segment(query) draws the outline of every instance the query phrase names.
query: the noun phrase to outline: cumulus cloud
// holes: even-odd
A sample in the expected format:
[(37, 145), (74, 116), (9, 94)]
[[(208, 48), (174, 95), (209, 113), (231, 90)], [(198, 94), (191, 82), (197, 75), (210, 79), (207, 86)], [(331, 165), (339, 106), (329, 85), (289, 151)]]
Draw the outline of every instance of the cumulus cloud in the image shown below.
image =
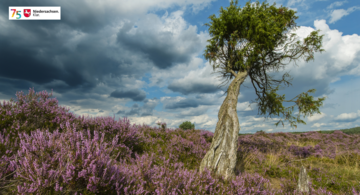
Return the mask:
[(255, 104), (251, 104), (247, 101), (248, 102), (237, 103), (237, 111), (250, 111), (255, 109), (256, 107), (256, 105)]
[(242, 122), (244, 123), (240, 123), (240, 127), (243, 126), (249, 126), (253, 124), (254, 123), (248, 122)]
[(267, 127), (267, 125), (265, 124), (260, 124), (252, 126), (256, 128), (257, 127)]
[(118, 32), (117, 39), (118, 43), (124, 46), (131, 51), (142, 54), (152, 62), (153, 62), (155, 66), (161, 69), (166, 69), (178, 63), (188, 63), (193, 53), (198, 53), (201, 49), (201, 41), (197, 35), (196, 31), (197, 27), (195, 26), (191, 26), (187, 27), (187, 24), (182, 17), (183, 11), (174, 11), (169, 17), (166, 13), (161, 20), (156, 14), (148, 14), (144, 19), (137, 22), (138, 27), (134, 29), (134, 23), (126, 23), (124, 27)]
[[(117, 111), (119, 112), (115, 113), (122, 116), (142, 116), (140, 117), (152, 116), (155, 108), (158, 104), (159, 100), (156, 98), (152, 98), (154, 99), (145, 99), (143, 104), (141, 107), (140, 105), (136, 103), (132, 105), (130, 109), (125, 109), (123, 108)], [(129, 111), (126, 111), (127, 110)]]
[(339, 122), (351, 122), (355, 121), (360, 118), (358, 114), (356, 113), (343, 113), (334, 118), (334, 121)]
[(311, 122), (319, 120), (327, 115), (324, 113), (320, 113), (322, 114), (315, 113), (317, 114), (312, 114), (314, 115), (310, 116), (306, 119), (309, 119), (307, 120)]
[(206, 65), (199, 70), (199, 69), (190, 71), (185, 77), (178, 79), (174, 80), (173, 82), (169, 84), (168, 89), (169, 89), (175, 92), (179, 92), (185, 95), (191, 94), (208, 93), (214, 93), (219, 91), (222, 90), (218, 87), (221, 82), (220, 81), (216, 76), (217, 75), (212, 75), (213, 71), (212, 67), (207, 63), (206, 64)]
[(311, 126), (312, 127), (318, 127), (316, 128), (327, 125), (324, 123), (316, 123)]
[(131, 123), (131, 124), (142, 125), (144, 124), (147, 125), (154, 127), (158, 127), (159, 126), (155, 124), (160, 121), (162, 122), (166, 122), (168, 125), (168, 121), (161, 118), (157, 116), (142, 116), (140, 117), (128, 117)]
[(196, 124), (205, 124), (209, 122), (210, 121), (214, 121), (211, 123), (217, 122), (217, 120), (209, 117), (207, 114), (204, 114), (202, 115), (191, 117), (191, 120), (189, 121), (193, 123), (196, 122)]
[(285, 67), (284, 72), (290, 72), (290, 74), (294, 79), (294, 83), (298, 77), (304, 77), (308, 75), (307, 79), (316, 80), (323, 80), (320, 82), (326, 82), (326, 86), (330, 82), (342, 75), (347, 74), (358, 66), (358, 62), (357, 53), (360, 52), (360, 48), (359, 44), (360, 38), (357, 34), (342, 36), (342, 33), (335, 29), (335, 30), (330, 29), (325, 20), (315, 20), (314, 23), (315, 29), (308, 27), (301, 27), (291, 32), (296, 33), (299, 40), (303, 41), (312, 31), (320, 30), (319, 35), (324, 35), (322, 45), (325, 51), (324, 53), (316, 52), (314, 57), (315, 61), (306, 62), (302, 60), (298, 61), (295, 67), (293, 62)]
[(210, 120), (202, 124), (203, 127), (207, 128), (211, 127), (209, 128), (216, 126), (217, 122), (217, 120), (213, 119), (211, 120)]
[[(131, 89), (141, 88), (145, 84), (141, 80), (145, 73), (155, 67), (173, 66), (170, 62), (188, 65), (189, 61), (194, 62), (193, 56), (201, 50), (209, 35), (202, 32), (198, 35), (196, 26), (189, 25), (182, 17), (185, 9), (167, 13), (161, 17), (149, 12), (152, 8), (165, 9), (174, 5), (189, 6), (206, 5), (211, 1), (205, 0), (199, 0), (188, 2), (167, 1), (135, 2), (120, 3), (122, 6), (116, 6), (119, 2), (108, 0), (102, 2), (86, 1), (79, 1), (70, 4), (65, 1), (54, 3), (69, 11), (63, 16), (61, 21), (54, 23), (50, 23), (46, 21), (35, 21), (21, 24), (12, 22), (1, 16), (0, 37), (0, 44), (4, 46), (0, 48), (2, 63), (4, 67), (0, 73), (3, 79), (0, 84), (4, 97), (15, 94), (16, 91), (25, 90), (34, 85), (37, 90), (54, 90), (61, 98), (60, 102), (67, 105), (70, 100), (88, 98), (102, 99), (106, 103), (101, 105), (109, 108), (119, 101), (115, 98), (107, 101), (103, 95), (107, 93), (119, 97), (127, 97), (134, 101), (143, 101), (146, 97), (144, 91), (140, 92)], [(0, 13), (7, 13), (7, 2), (1, 2)], [(12, 6), (25, 5), (17, 0), (12, 1)], [(85, 7), (86, 9), (74, 11), (78, 7)], [(114, 16), (109, 20), (108, 14)], [(198, 11), (205, 7), (197, 7)], [(171, 39), (171, 45), (166, 39)], [(120, 91), (114, 90), (120, 88), (124, 89)], [(151, 42), (158, 39), (157, 43)], [(76, 91), (81, 93), (75, 95)], [(118, 37), (124, 33), (123, 37)], [(165, 78), (162, 83), (166, 83)]]

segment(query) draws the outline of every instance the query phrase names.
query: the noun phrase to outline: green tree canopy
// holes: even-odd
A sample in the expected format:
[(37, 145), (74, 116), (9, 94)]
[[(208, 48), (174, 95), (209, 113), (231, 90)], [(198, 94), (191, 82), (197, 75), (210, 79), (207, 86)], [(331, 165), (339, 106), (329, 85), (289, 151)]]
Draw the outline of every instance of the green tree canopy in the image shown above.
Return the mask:
[(184, 122), (178, 127), (184, 130), (193, 129), (195, 129), (195, 124), (193, 124), (189, 121), (186, 121)]
[[(319, 108), (322, 104), (325, 98), (319, 98), (315, 100), (307, 93), (314, 93), (316, 89), (311, 89), (304, 93), (302, 93), (290, 100), (285, 100), (285, 95), (280, 96), (276, 93), (281, 84), (289, 86), (291, 78), (289, 74), (285, 73), (280, 81), (273, 78), (266, 72), (270, 70), (278, 70), (292, 61), (296, 62), (302, 56), (307, 62), (314, 59), (314, 52), (318, 51), (322, 52), (321, 45), (322, 37), (325, 35), (318, 36), (319, 30), (311, 32), (309, 36), (305, 38), (303, 44), (299, 41), (294, 42), (296, 34), (292, 32), (288, 39), (289, 30), (297, 28), (295, 20), (299, 17), (295, 16), (296, 11), (283, 7), (277, 8), (273, 5), (269, 7), (265, 0), (260, 6), (259, 0), (253, 7), (248, 1), (242, 9), (236, 6), (237, 0), (235, 2), (231, 1), (230, 6), (225, 10), (221, 7), (219, 19), (213, 15), (209, 17), (212, 21), (204, 25), (209, 26), (209, 32), (212, 37), (208, 42), (211, 44), (206, 47), (204, 54), (205, 59), (213, 63), (213, 69), (218, 70), (223, 78), (230, 79), (236, 77), (238, 73), (247, 72), (257, 96), (256, 102), (259, 108), (259, 114), (264, 115), (269, 114), (265, 117), (281, 116), (290, 122), (291, 127), (297, 127), (296, 123), (300, 123), (307, 124), (299, 118), (301, 114), (310, 116), (315, 112), (320, 113)], [(282, 102), (295, 102), (296, 105), (285, 108)], [(297, 118), (291, 115), (297, 104), (299, 111)], [(275, 125), (277, 126), (280, 122), (285, 126), (281, 118)], [(283, 63), (284, 60), (290, 60), (286, 63)]]

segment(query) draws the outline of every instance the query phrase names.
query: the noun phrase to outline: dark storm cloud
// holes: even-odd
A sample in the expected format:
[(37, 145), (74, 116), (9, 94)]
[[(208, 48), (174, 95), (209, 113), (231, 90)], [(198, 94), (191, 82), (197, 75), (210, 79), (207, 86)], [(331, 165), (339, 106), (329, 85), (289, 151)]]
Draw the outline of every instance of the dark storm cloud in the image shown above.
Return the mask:
[[(140, 24), (136, 35), (126, 34), (134, 24), (131, 14), (123, 12), (111, 14), (112, 10), (107, 9), (106, 14), (100, 11), (94, 12), (98, 8), (87, 6), (87, 2), (79, 1), (68, 3), (64, 1), (58, 2), (47, 1), (46, 5), (41, 1), (22, 2), (17, 0), (10, 2), (0, 1), (0, 17), (5, 19), (1, 25), (6, 27), (0, 29), (0, 59), (1, 63), (0, 78), (0, 85), (2, 97), (13, 97), (18, 90), (27, 93), (29, 88), (34, 87), (36, 92), (44, 90), (49, 92), (53, 89), (55, 94), (59, 94), (59, 102), (75, 107), (76, 112), (82, 109), (93, 108), (99, 112), (105, 112), (114, 107), (108, 105), (113, 102), (105, 100), (102, 94), (110, 94), (110, 97), (119, 98), (129, 98), (134, 101), (144, 101), (142, 106), (135, 104), (130, 108), (118, 110), (116, 114), (126, 116), (152, 116), (155, 108), (158, 103), (158, 99), (146, 100), (146, 93), (142, 90), (126, 89), (135, 79), (139, 80), (149, 70), (149, 66), (154, 64), (161, 68), (166, 68), (178, 63), (188, 63), (192, 56), (202, 49), (200, 39), (194, 28), (186, 30), (176, 37), (170, 32), (158, 32), (163, 25), (160, 21), (155, 29)], [(61, 21), (11, 21), (7, 19), (8, 11), (8, 6), (61, 6)], [(108, 14), (118, 17), (122, 15), (126, 16), (117, 20), (108, 18)], [(109, 37), (117, 35), (117, 44)], [(159, 20), (157, 16), (152, 13), (151, 20)], [(120, 25), (122, 20), (131, 21), (122, 26)], [(159, 79), (158, 83), (164, 82), (163, 78)], [(143, 85), (137, 82), (136, 86)], [(85, 9), (76, 10), (80, 7)]]
[[(144, 20), (148, 24), (152, 21), (156, 21), (159, 28), (152, 29), (145, 25), (138, 25), (138, 31), (134, 34), (126, 34), (134, 25), (131, 19), (131, 13), (121, 12), (113, 16), (118, 17), (126, 13), (130, 22), (125, 22), (118, 32), (117, 38), (118, 44), (113, 44), (109, 47), (109, 35), (104, 29), (114, 22), (107, 17), (114, 11), (116, 6), (110, 6), (105, 14), (93, 6), (87, 6), (88, 2), (79, 1), (68, 3), (64, 1), (47, 1), (46, 5), (41, 1), (26, 2), (15, 0), (10, 2), (6, 1), (0, 1), (0, 15), (5, 19), (3, 24), (6, 28), (0, 29), (0, 59), (2, 67), (0, 73), (1, 85), (5, 96), (12, 96), (18, 91), (27, 91), (30, 87), (34, 87), (38, 90), (46, 90), (64, 94), (74, 90), (84, 93), (88, 93), (101, 83), (105, 83), (105, 77), (110, 76), (120, 78), (124, 75), (137, 79), (141, 78), (148, 69), (138, 61), (151, 60), (157, 67), (162, 68), (170, 67), (175, 63), (186, 63), (190, 61), (192, 55), (202, 49), (200, 39), (195, 30), (189, 28), (176, 37), (170, 32), (160, 32), (161, 22), (156, 15), (152, 14)], [(62, 13), (61, 20), (57, 21), (17, 21), (7, 20), (8, 6), (61, 6)], [(145, 96), (141, 94), (135, 98), (137, 102), (144, 100)], [(126, 82), (117, 82), (116, 87), (125, 87)], [(134, 54), (130, 56), (123, 51), (123, 47)], [(69, 96), (63, 96), (63, 100), (69, 100)], [(80, 7), (86, 7), (86, 9), (77, 9)], [(157, 82), (163, 82), (160, 78)]]
[[(51, 89), (58, 93), (63, 93), (75, 90), (82, 92), (88, 92), (104, 81), (104, 77), (110, 74), (114, 77), (121, 77), (121, 75), (127, 75), (132, 77), (139, 78), (146, 70), (142, 70), (142, 66), (130, 67), (135, 59), (129, 59), (125, 56), (119, 61), (111, 57), (111, 52), (117, 54), (117, 48), (110, 49), (106, 44), (102, 44), (103, 39), (108, 38), (100, 30), (106, 27), (110, 22), (107, 14), (102, 14), (98, 12), (94, 13), (91, 7), (85, 7), (88, 9), (77, 9), (86, 6), (86, 2), (78, 1), (72, 3), (49, 1), (44, 5), (42, 1), (26, 1), (12, 1), (1, 1), (0, 4), (0, 17), (5, 17), (4, 23), (1, 24), (7, 28), (0, 29), (0, 53), (1, 69), (0, 74), (1, 84), (6, 90), (1, 91), (7, 96), (14, 95), (16, 91), (27, 91), (31, 86), (41, 90), (51, 91)], [(33, 21), (16, 21), (7, 19), (8, 6), (60, 6), (62, 13), (61, 20), (57, 21), (31, 20)], [(117, 85), (117, 87), (127, 84), (122, 82)], [(113, 10), (108, 10), (110, 14)]]
[(125, 110), (120, 110), (115, 114), (126, 116), (131, 116), (135, 115), (140, 116), (151, 116), (153, 115), (153, 111), (157, 105), (158, 103), (158, 99), (156, 98), (152, 98), (154, 99), (146, 99), (143, 101), (144, 103), (141, 107), (139, 104), (135, 104), (131, 107), (130, 111), (126, 112)]
[(125, 114), (125, 111), (121, 110), (120, 110), (115, 114)]
[(156, 83), (157, 84), (159, 85), (160, 84), (164, 81), (163, 79), (159, 78)]
[(129, 112), (126, 113), (126, 116), (140, 115), (141, 108), (140, 107), (138, 104), (134, 104)]
[[(101, 10), (96, 7), (89, 5), (85, 2), (80, 0), (78, 1), (55, 1), (49, 0), (44, 3), (44, 1), (38, 0), (25, 1), (19, 0), (14, 0), (10, 1), (1, 1), (0, 6), (1, 12), (6, 13), (5, 15), (7, 16), (9, 6), (61, 6), (61, 20), (57, 21), (32, 20), (31, 22), (25, 21), (15, 21), (21, 23), (21, 25), (33, 30), (40, 34), (48, 35), (43, 37), (46, 38), (49, 34), (45, 33), (45, 30), (40, 28), (35, 28), (32, 26), (41, 26), (45, 24), (53, 26), (57, 26), (59, 24), (64, 24), (72, 29), (76, 29), (88, 33), (95, 33), (103, 27), (108, 24), (109, 20), (108, 14), (114, 17), (119, 16), (119, 13), (115, 14), (116, 12), (116, 6), (107, 6), (106, 12)], [(48, 31), (54, 28), (46, 29)]]
[(146, 93), (144, 91), (136, 89), (130, 89), (128, 90), (116, 90), (110, 94), (110, 97), (119, 98), (129, 98), (133, 100), (134, 101), (143, 101), (146, 97)]
[(168, 84), (168, 89), (169, 89), (175, 92), (179, 92), (185, 95), (200, 93), (214, 93), (220, 90), (217, 86), (213, 84), (201, 83), (195, 83), (183, 84), (179, 82), (174, 82), (169, 85)]
[[(144, 102), (143, 106), (139, 106), (138, 104), (135, 104), (132, 106), (130, 111), (125, 113), (125, 115), (130, 116), (136, 115), (139, 116), (151, 116), (153, 115), (153, 111), (155, 107), (156, 107), (158, 103), (158, 99), (156, 98), (151, 99), (153, 100), (145, 99)], [(122, 111), (121, 113), (123, 113)]]
[[(77, 52), (72, 52), (63, 48), (61, 44), (56, 43), (62, 40), (54, 41), (54, 46), (48, 46), (39, 44), (38, 49), (34, 49), (31, 45), (25, 41), (21, 43), (21, 47), (13, 43), (14, 41), (0, 37), (2, 47), (0, 47), (0, 60), (3, 66), (0, 72), (0, 76), (4, 78), (22, 80), (40, 85), (45, 85), (46, 83), (47, 90), (55, 89), (54, 91), (62, 92), (81, 87), (85, 91), (94, 87), (98, 81), (95, 81), (94, 78), (100, 78), (105, 74), (112, 72), (117, 72), (118, 63), (113, 60), (108, 58), (102, 54), (99, 54), (90, 48), (95, 46), (79, 44)], [(60, 59), (62, 66), (58, 66), (53, 62)], [(54, 80), (61, 81), (63, 85), (54, 84)], [(40, 54), (44, 56), (43, 58), (38, 57)], [(93, 77), (89, 77), (86, 75), (93, 75)], [(25, 88), (25, 86), (18, 86), (21, 88)], [(14, 39), (19, 39), (15, 35)]]
[[(25, 93), (27, 93), (28, 89), (31, 88), (32, 88), (32, 83), (29, 82), (24, 80), (19, 80), (4, 78), (0, 77), (0, 85), (1, 93), (6, 94), (5, 96), (9, 96), (10, 97), (5, 99), (9, 99), (12, 97), (16, 98), (15, 97), (16, 92), (21, 91), (22, 91)], [(20, 90), (13, 90), (15, 89), (22, 89)]]
[(197, 107), (199, 108), (192, 109), (188, 111), (184, 112), (180, 112), (182, 113), (176, 115), (176, 117), (182, 118), (190, 116), (197, 116), (205, 114), (208, 109), (209, 108), (203, 107), (204, 108)]
[[(179, 109), (186, 108), (197, 108), (202, 105), (218, 105), (218, 101), (221, 96), (220, 94), (200, 94), (194, 97), (187, 97), (184, 99), (178, 100), (178, 98), (174, 98), (174, 97), (163, 100), (164, 108), (169, 109), (176, 109), (181, 108)], [(202, 109), (204, 108), (200, 108), (198, 109)]]
[(158, 104), (158, 99), (156, 98), (154, 98), (151, 100), (148, 99), (144, 100), (144, 105), (142, 107), (142, 115), (140, 116), (151, 116), (153, 115), (153, 111)]
[[(120, 45), (124, 45), (128, 49), (134, 52), (140, 52), (153, 62), (155, 66), (161, 69), (165, 69), (171, 67), (177, 63), (187, 63), (191, 60), (191, 55), (198, 52), (202, 49), (200, 39), (196, 33), (185, 32), (176, 40), (174, 40), (174, 36), (172, 32), (152, 32), (146, 29), (138, 28), (135, 34), (128, 33), (134, 25), (133, 23), (126, 23), (122, 29), (118, 32), (117, 40)], [(185, 49), (180, 49), (182, 48), (179, 46), (186, 47)]]
[(167, 109), (171, 109), (184, 108), (188, 108), (190, 107), (195, 108), (199, 106), (198, 102), (196, 100), (192, 100), (186, 99), (184, 100), (180, 100), (180, 101), (168, 104), (164, 107)]

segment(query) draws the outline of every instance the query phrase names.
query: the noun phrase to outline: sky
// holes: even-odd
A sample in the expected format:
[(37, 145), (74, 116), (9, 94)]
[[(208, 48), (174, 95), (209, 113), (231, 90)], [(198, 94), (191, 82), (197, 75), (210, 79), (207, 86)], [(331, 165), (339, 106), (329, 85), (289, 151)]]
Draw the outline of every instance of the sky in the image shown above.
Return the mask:
[[(50, 93), (53, 88), (53, 97), (58, 100), (60, 106), (64, 106), (78, 116), (101, 117), (112, 116), (117, 120), (126, 117), (134, 124), (156, 127), (156, 122), (165, 122), (169, 128), (176, 128), (186, 120), (195, 124), (195, 128), (214, 132), (218, 121), (218, 111), (225, 98), (224, 94), (229, 84), (219, 87), (223, 80), (213, 70), (212, 65), (202, 56), (211, 37), (205, 24), (212, 22), (208, 17), (214, 14), (219, 17), (221, 6), (225, 9), (230, 5), (230, 0), (134, 0), (130, 1), (120, 0), (60, 0), (27, 0), (6, 0), (0, 2), (0, 102), (16, 99), (16, 92), (23, 91), (26, 95), (31, 87), (37, 92), (45, 90)], [(240, 133), (253, 133), (257, 131), (274, 132), (331, 130), (351, 128), (360, 126), (360, 24), (360, 2), (352, 0), (345, 1), (323, 0), (269, 0), (268, 5), (283, 6), (294, 10), (299, 18), (295, 21), (299, 28), (295, 32), (301, 41), (313, 31), (320, 30), (319, 35), (324, 35), (322, 44), (324, 52), (315, 52), (314, 61), (305, 62), (302, 58), (295, 65), (292, 61), (285, 68), (270, 74), (280, 77), (287, 71), (293, 79), (290, 86), (278, 91), (279, 95), (285, 94), (286, 99), (290, 99), (310, 89), (316, 89), (316, 93), (310, 93), (314, 98), (327, 97), (320, 109), (321, 113), (305, 118), (306, 125), (300, 124), (296, 130), (291, 128), (288, 122), (278, 126), (273, 125), (281, 118), (267, 118), (258, 114), (258, 107), (254, 104), (248, 104), (256, 99), (255, 91), (248, 77), (241, 86), (237, 109), (240, 126)], [(9, 6), (61, 6), (61, 20), (8, 20)], [(239, 0), (237, 6), (244, 7), (247, 1)]]

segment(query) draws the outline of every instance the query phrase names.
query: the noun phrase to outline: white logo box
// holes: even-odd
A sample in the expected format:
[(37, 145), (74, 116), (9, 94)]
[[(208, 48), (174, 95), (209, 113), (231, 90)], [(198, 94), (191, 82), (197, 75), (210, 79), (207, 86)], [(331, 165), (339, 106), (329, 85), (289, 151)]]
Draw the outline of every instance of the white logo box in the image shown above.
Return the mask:
[(61, 20), (61, 7), (59, 6), (9, 6), (9, 20)]

